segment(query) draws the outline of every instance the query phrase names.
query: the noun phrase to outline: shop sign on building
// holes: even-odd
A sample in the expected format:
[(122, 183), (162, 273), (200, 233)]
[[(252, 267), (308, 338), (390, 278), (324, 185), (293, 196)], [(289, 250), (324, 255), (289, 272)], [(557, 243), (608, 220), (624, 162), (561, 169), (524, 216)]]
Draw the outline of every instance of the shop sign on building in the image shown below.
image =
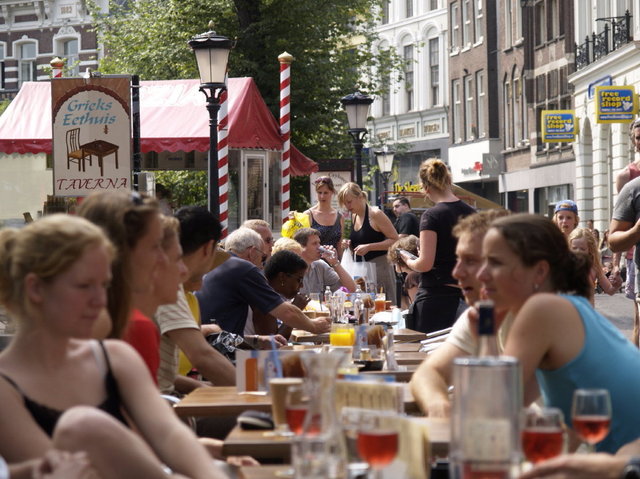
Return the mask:
[(109, 190), (131, 190), (131, 155), (130, 76), (119, 76), (118, 77), (53, 79), (51, 83), (52, 108), (53, 162), (54, 196), (85, 196), (94, 191)]
[(575, 141), (576, 129), (575, 114), (574, 110), (544, 110), (541, 112), (542, 142), (571, 142)]
[(638, 103), (634, 86), (597, 86), (595, 90), (596, 114), (596, 123), (626, 123), (632, 121), (637, 113)]

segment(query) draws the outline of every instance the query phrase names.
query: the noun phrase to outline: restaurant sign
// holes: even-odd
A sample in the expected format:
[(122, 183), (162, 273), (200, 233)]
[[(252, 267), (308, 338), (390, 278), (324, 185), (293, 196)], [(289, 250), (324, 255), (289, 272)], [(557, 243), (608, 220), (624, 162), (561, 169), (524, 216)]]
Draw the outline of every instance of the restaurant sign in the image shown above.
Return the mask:
[(574, 142), (576, 133), (576, 126), (574, 110), (543, 110), (541, 113), (542, 142)]
[(638, 103), (634, 86), (599, 86), (595, 87), (596, 123), (626, 123), (633, 120), (638, 110)]
[(109, 190), (131, 190), (131, 153), (130, 76), (118, 76), (117, 77), (52, 79), (52, 102), (53, 162), (54, 196), (85, 196), (94, 191)]

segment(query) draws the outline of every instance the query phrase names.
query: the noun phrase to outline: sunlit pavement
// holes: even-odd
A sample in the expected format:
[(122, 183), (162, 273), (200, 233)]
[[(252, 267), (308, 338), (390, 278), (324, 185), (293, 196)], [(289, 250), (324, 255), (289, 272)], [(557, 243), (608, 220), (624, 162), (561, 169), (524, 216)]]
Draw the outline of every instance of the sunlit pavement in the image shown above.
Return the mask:
[(604, 294), (595, 294), (595, 306), (598, 311), (610, 320), (630, 339), (633, 328), (633, 310), (634, 306), (633, 301), (629, 299), (621, 292), (612, 296)]

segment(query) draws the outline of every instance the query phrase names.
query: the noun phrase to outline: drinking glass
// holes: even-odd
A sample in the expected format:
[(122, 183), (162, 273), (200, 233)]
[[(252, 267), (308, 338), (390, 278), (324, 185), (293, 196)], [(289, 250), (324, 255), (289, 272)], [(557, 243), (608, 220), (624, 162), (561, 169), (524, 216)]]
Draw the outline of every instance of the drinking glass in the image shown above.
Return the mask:
[(291, 432), (295, 435), (300, 435), (302, 432), (305, 418), (308, 410), (310, 398), (306, 387), (303, 385), (301, 386), (293, 386), (287, 389), (285, 412), (287, 423)]
[(358, 478), (364, 475), (368, 469), (368, 464), (359, 456), (357, 443), (358, 439), (358, 432), (361, 420), (360, 418), (363, 408), (348, 407), (344, 407), (341, 412), (341, 420), (342, 430), (344, 435), (347, 453), (347, 460), (348, 478)]
[(588, 452), (593, 452), (597, 443), (601, 441), (608, 435), (611, 421), (611, 402), (608, 390), (602, 389), (578, 389), (574, 391), (572, 407), (572, 422), (574, 430), (586, 445)]
[(375, 299), (375, 311), (376, 313), (380, 312), (385, 311), (386, 307), (386, 294), (384, 293), (377, 293)]
[(530, 408), (525, 411), (524, 423), (522, 433), (522, 446), (523, 452), (527, 460), (534, 464), (541, 461), (560, 455), (563, 451), (564, 445), (564, 422), (563, 415), (560, 409), (554, 408), (546, 408), (538, 409)]
[(358, 428), (357, 445), (357, 450), (360, 458), (369, 464), (369, 479), (382, 479), (382, 470), (393, 462), (397, 454), (399, 438), (398, 425), (398, 418), (397, 414), (387, 411), (369, 410), (362, 410), (360, 414), (360, 419)]

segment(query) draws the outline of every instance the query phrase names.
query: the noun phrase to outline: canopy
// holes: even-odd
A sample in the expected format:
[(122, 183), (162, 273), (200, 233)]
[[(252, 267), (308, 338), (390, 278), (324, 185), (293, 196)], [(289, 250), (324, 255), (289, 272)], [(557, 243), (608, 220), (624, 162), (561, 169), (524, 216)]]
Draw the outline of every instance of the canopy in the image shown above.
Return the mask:
[[(184, 151), (207, 151), (209, 147), (209, 117), (204, 94), (199, 91), (199, 80), (170, 80), (166, 81), (142, 81), (140, 92), (141, 152)], [(51, 153), (51, 105), (50, 82), (26, 82), (0, 119), (0, 153)], [(228, 142), (230, 148), (276, 150), (281, 152), (283, 145), (278, 124), (263, 100), (252, 78), (230, 78), (228, 82)], [(318, 165), (291, 145), (291, 174), (296, 176), (307, 175), (318, 170)]]

